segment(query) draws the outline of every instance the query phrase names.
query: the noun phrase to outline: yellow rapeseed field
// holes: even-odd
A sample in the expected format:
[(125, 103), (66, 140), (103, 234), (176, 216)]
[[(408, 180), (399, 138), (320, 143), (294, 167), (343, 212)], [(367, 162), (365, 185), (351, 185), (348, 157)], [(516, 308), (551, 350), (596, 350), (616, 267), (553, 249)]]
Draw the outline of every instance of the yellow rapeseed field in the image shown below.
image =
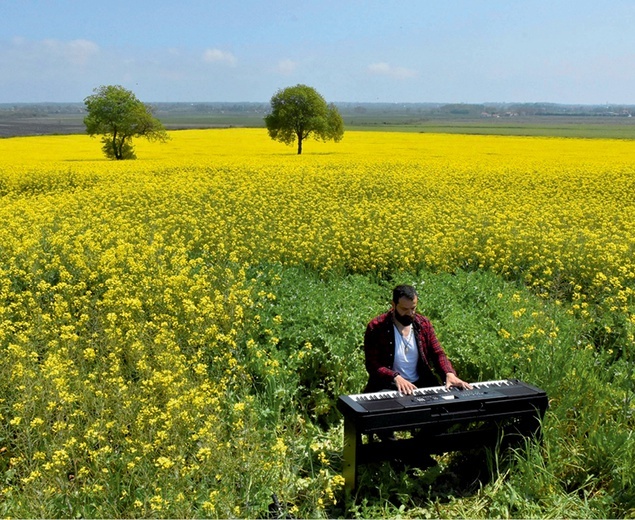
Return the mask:
[(310, 142), (305, 155), (297, 157), (291, 148), (271, 141), (261, 129), (229, 129), (225, 130), (172, 132), (172, 140), (166, 145), (137, 142), (139, 161), (115, 163), (101, 158), (98, 142), (85, 136), (59, 136), (0, 140), (0, 189), (6, 194), (2, 218), (11, 222), (5, 232), (14, 237), (34, 232), (38, 225), (56, 220), (63, 226), (74, 217), (82, 220), (100, 215), (101, 224), (109, 226), (109, 219), (122, 219), (139, 233), (151, 233), (157, 212), (169, 219), (180, 232), (194, 234), (183, 238), (186, 247), (207, 248), (245, 262), (268, 260), (304, 263), (323, 271), (341, 268), (359, 272), (424, 267), (435, 269), (488, 268), (510, 277), (518, 277), (549, 294), (606, 300), (624, 312), (632, 297), (634, 245), (633, 209), (635, 145), (632, 141), (441, 135), (407, 133), (349, 132), (340, 144)]
[[(258, 315), (248, 270), (275, 263), (307, 266), (325, 275), (344, 272), (388, 274), (400, 270), (491, 270), (511, 280), (520, 280), (544, 297), (573, 302), (572, 313), (591, 322), (599, 310), (611, 312), (632, 347), (635, 322), (635, 141), (348, 132), (340, 144), (307, 142), (304, 155), (269, 139), (264, 128), (172, 132), (168, 144), (136, 142), (138, 161), (113, 162), (102, 158), (99, 141), (82, 135), (0, 139), (0, 424), (0, 474), (13, 475), (0, 484), (0, 501), (29, 496), (29, 514), (55, 515), (51, 505), (59, 495), (85, 494), (87, 503), (118, 499), (101, 516), (192, 516), (183, 482), (195, 482), (202, 474), (214, 476), (215, 487), (197, 499), (208, 516), (249, 516), (250, 512), (222, 501), (233, 493), (236, 482), (216, 473), (218, 467), (252, 479), (241, 483), (246, 493), (260, 481), (293, 479), (285, 454), (289, 448), (281, 432), (258, 429), (252, 401), (238, 398), (246, 366), (262, 355), (257, 339), (240, 336), (246, 315)], [(320, 501), (328, 502), (342, 482), (338, 474), (323, 472)], [(260, 359), (262, 374), (281, 370), (274, 360)], [(133, 481), (147, 482), (145, 494), (131, 493)]]

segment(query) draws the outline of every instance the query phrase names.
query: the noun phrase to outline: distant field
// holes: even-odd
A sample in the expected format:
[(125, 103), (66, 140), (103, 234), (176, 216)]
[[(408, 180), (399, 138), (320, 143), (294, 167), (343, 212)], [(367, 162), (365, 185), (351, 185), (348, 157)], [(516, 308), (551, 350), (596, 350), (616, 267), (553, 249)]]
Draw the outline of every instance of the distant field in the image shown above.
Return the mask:
[(519, 120), (513, 119), (501, 120), (444, 121), (434, 120), (400, 124), (390, 123), (369, 123), (353, 127), (360, 130), (380, 129), (384, 131), (463, 134), (480, 135), (535, 136), (616, 139), (635, 139), (635, 124), (616, 124), (612, 121), (605, 120), (601, 121), (594, 120), (572, 121), (568, 119), (564, 121), (560, 118), (536, 117)]
[(57, 116), (55, 115), (44, 115), (36, 117), (17, 117), (11, 114), (0, 112), (0, 137), (5, 137), (35, 135), (70, 134), (85, 133), (85, 127), (83, 123), (83, 116), (65, 114)]
[[(0, 112), (0, 137), (5, 137), (35, 135), (78, 134), (85, 133), (85, 126), (83, 122), (84, 114), (70, 114), (29, 117), (22, 117), (8, 116)], [(172, 114), (159, 117), (168, 130), (183, 129), (197, 129), (227, 127), (264, 127), (263, 115), (250, 114), (207, 115), (186, 114)]]
[[(438, 115), (429, 118), (419, 113), (396, 112), (388, 110), (368, 113), (342, 112), (346, 129), (357, 130), (485, 135), (536, 136), (623, 139), (635, 139), (635, 118), (625, 117), (530, 116), (493, 118), (483, 117), (457, 117)], [(84, 134), (83, 114), (52, 114), (33, 117), (20, 117), (0, 111), (0, 137), (33, 135), (72, 134)], [(198, 113), (173, 112), (156, 114), (168, 130), (241, 127), (264, 128), (263, 113), (256, 112)]]

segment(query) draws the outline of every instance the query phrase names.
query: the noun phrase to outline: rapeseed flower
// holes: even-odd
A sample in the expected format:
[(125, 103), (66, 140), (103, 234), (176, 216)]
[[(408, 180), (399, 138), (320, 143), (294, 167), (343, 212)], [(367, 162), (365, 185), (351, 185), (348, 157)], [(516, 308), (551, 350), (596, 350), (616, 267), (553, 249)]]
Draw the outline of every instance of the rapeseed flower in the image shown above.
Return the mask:
[[(121, 509), (104, 510), (101, 516), (248, 516), (260, 513), (229, 503), (234, 489), (251, 490), (257, 482), (304, 490), (311, 484), (293, 474), (294, 434), (266, 430), (250, 390), (257, 387), (276, 404), (276, 381), (287, 373), (273, 352), (281, 345), (283, 318), (276, 315), (267, 324), (262, 303), (275, 304), (275, 294), (252, 279), (264, 264), (302, 266), (326, 275), (344, 272), (385, 275), (404, 270), (451, 271), (485, 269), (522, 282), (543, 297), (572, 303), (570, 312), (591, 323), (599, 310), (609, 312), (617, 321), (599, 328), (608, 336), (622, 327), (632, 350), (635, 321), (635, 213), (631, 199), (635, 189), (635, 143), (630, 141), (350, 132), (341, 144), (316, 143), (315, 153), (298, 157), (257, 129), (174, 132), (168, 144), (138, 143), (140, 160), (121, 164), (103, 160), (88, 135), (0, 139), (0, 300), (0, 415), (11, 450), (2, 454), (5, 471), (16, 478), (3, 486), (3, 494), (84, 496), (86, 503), (123, 504)], [(529, 360), (537, 355), (536, 339), (558, 337), (557, 326), (545, 315), (536, 316), (527, 330), (498, 329), (502, 338), (519, 340), (512, 358)], [(328, 468), (330, 448), (317, 447), (316, 509), (335, 503), (344, 482)], [(183, 481), (209, 486), (194, 512), (170, 509), (183, 502)], [(113, 483), (160, 479), (162, 487), (124, 494)], [(519, 293), (507, 302), (516, 322), (529, 316)], [(296, 358), (308, 357), (320, 347), (306, 342)], [(249, 325), (262, 326), (262, 337), (246, 334)], [(271, 405), (267, 417), (281, 413)], [(318, 412), (333, 406), (324, 400)]]

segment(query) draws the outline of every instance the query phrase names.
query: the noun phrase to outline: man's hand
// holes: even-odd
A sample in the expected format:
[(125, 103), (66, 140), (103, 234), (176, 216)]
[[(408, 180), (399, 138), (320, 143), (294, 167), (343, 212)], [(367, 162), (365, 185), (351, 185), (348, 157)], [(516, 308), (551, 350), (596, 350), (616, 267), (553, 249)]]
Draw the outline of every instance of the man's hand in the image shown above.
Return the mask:
[(446, 373), (446, 389), (450, 389), (451, 387), (455, 387), (461, 389), (473, 389), (472, 385), (464, 381), (459, 378), (453, 373)]
[(407, 395), (411, 395), (417, 387), (413, 384), (404, 378), (400, 375), (397, 375), (394, 380), (398, 391), (403, 394)]

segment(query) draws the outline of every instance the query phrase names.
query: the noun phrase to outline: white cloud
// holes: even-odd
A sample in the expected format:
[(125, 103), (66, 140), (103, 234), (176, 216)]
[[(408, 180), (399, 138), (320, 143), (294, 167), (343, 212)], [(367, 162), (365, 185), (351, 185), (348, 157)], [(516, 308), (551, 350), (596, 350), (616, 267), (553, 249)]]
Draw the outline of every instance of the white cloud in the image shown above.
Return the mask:
[(21, 37), (16, 37), (6, 41), (0, 40), (0, 90), (2, 99), (7, 102), (22, 101), (66, 101), (82, 99), (98, 84), (121, 82), (117, 80), (111, 80), (112, 63), (116, 62), (93, 41), (83, 39), (67, 40), (53, 39), (31, 40)]
[(288, 59), (278, 61), (277, 71), (285, 75), (291, 74), (297, 69), (298, 63)]
[(67, 42), (61, 46), (61, 51), (62, 53), (70, 63), (77, 65), (83, 65), (98, 54), (100, 50), (99, 46), (95, 43), (88, 40), (80, 39)]
[(388, 76), (397, 79), (405, 79), (417, 77), (417, 73), (415, 70), (402, 67), (396, 67), (384, 62), (376, 62), (378, 63), (373, 63), (368, 66), (368, 70), (372, 75)]
[(10, 50), (15, 56), (30, 60), (37, 60), (43, 62), (54, 60), (58, 63), (62, 63), (75, 66), (82, 66), (88, 63), (92, 59), (99, 54), (100, 50), (99, 46), (95, 43), (91, 41), (83, 39), (64, 41), (53, 39), (47, 39), (39, 41), (30, 41), (20, 37), (17, 37), (12, 40)]
[(203, 57), (203, 61), (210, 63), (225, 63), (233, 67), (236, 63), (236, 58), (231, 52), (223, 51), (219, 49), (214, 48), (205, 50)]

